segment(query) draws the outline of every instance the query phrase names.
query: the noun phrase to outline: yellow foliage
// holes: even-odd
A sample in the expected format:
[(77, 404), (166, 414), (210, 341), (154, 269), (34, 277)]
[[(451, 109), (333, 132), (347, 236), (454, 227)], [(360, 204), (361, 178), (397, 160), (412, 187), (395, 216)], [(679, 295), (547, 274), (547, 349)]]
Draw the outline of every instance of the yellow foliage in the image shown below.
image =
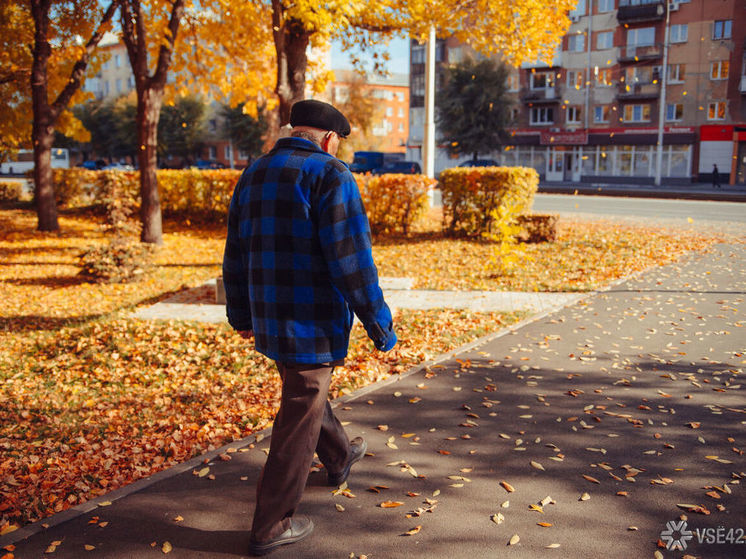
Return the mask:
[(449, 220), (448, 228), (451, 233), (461, 232), (471, 236), (494, 232), (495, 225), (504, 219), (513, 219), (531, 208), (534, 195), (538, 189), (539, 177), (535, 169), (524, 167), (479, 167), (465, 168), (459, 167), (443, 170), (440, 175), (439, 182), (443, 197), (444, 220)]
[(383, 233), (400, 232), (406, 235), (410, 232), (412, 224), (423, 214), (428, 207), (428, 191), (435, 185), (436, 181), (423, 175), (395, 174), (389, 174), (377, 176), (356, 174), (355, 177), (359, 187), (373, 234)]

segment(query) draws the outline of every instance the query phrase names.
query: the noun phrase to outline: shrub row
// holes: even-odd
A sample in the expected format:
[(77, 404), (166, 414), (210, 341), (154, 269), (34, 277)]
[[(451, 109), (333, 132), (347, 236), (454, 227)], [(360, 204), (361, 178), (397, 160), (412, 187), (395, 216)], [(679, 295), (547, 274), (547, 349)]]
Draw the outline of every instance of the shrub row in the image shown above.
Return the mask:
[(527, 213), (530, 209), (539, 184), (539, 175), (534, 169), (525, 167), (483, 167), (465, 168), (460, 167), (443, 170), (440, 175), (440, 188), (442, 192), (444, 216), (449, 232), (453, 234), (464, 234), (470, 236), (482, 236), (495, 231), (498, 220), (515, 220), (519, 215)]
[[(435, 180), (419, 175), (405, 175), (397, 174), (374, 176), (369, 175), (354, 175), (359, 186), (373, 232), (401, 232), (407, 234), (415, 220), (424, 212), (428, 204), (428, 190), (435, 184)], [(226, 215), (234, 187), (241, 174), (239, 170), (157, 170), (157, 176), (163, 213), (183, 213), (193, 215)], [(112, 182), (117, 184), (116, 190), (131, 199), (139, 199), (139, 173), (123, 171), (97, 171), (76, 168), (72, 169), (54, 169), (53, 177), (57, 202), (60, 206), (73, 206), (83, 204), (101, 204), (106, 192), (112, 191)]]
[(355, 175), (367, 213), (373, 234), (386, 233), (399, 233), (408, 234), (417, 218), (425, 212), (429, 205), (428, 191), (436, 184), (435, 180), (422, 175), (398, 174), (389, 174), (377, 176), (366, 174), (364, 175)]
[(22, 186), (20, 182), (0, 181), (0, 202), (16, 202), (20, 200), (22, 193)]

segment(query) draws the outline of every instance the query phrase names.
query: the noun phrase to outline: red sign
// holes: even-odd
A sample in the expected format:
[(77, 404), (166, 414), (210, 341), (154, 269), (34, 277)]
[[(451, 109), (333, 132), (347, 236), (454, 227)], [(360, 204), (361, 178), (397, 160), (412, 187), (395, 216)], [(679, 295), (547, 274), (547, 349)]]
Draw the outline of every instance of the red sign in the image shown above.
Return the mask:
[(586, 145), (588, 142), (588, 133), (586, 130), (553, 132), (542, 130), (540, 138), (540, 145)]

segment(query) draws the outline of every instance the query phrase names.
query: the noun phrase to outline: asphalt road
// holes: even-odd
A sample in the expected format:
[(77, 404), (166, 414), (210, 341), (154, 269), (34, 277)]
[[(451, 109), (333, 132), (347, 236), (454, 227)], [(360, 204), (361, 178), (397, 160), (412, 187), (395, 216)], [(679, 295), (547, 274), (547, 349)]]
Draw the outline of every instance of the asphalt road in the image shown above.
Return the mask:
[(611, 217), (639, 218), (649, 220), (673, 220), (685, 222), (690, 218), (699, 221), (741, 223), (746, 222), (746, 207), (743, 203), (733, 202), (615, 197), (550, 194), (536, 194), (533, 208), (534, 212), (550, 212), (564, 214), (590, 214), (598, 216)]

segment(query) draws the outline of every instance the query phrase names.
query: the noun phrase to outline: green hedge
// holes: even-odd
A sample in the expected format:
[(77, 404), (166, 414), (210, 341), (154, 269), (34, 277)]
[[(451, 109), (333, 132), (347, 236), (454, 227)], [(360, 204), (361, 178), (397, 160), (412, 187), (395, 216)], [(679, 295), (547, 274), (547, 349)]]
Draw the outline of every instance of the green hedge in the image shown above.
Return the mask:
[(442, 192), (444, 217), (449, 231), (453, 234), (463, 234), (471, 236), (479, 236), (494, 231), (497, 219), (515, 219), (518, 215), (526, 213), (530, 210), (539, 182), (539, 175), (534, 169), (525, 167), (483, 167), (465, 168), (460, 167), (443, 170), (439, 178), (440, 188)]

